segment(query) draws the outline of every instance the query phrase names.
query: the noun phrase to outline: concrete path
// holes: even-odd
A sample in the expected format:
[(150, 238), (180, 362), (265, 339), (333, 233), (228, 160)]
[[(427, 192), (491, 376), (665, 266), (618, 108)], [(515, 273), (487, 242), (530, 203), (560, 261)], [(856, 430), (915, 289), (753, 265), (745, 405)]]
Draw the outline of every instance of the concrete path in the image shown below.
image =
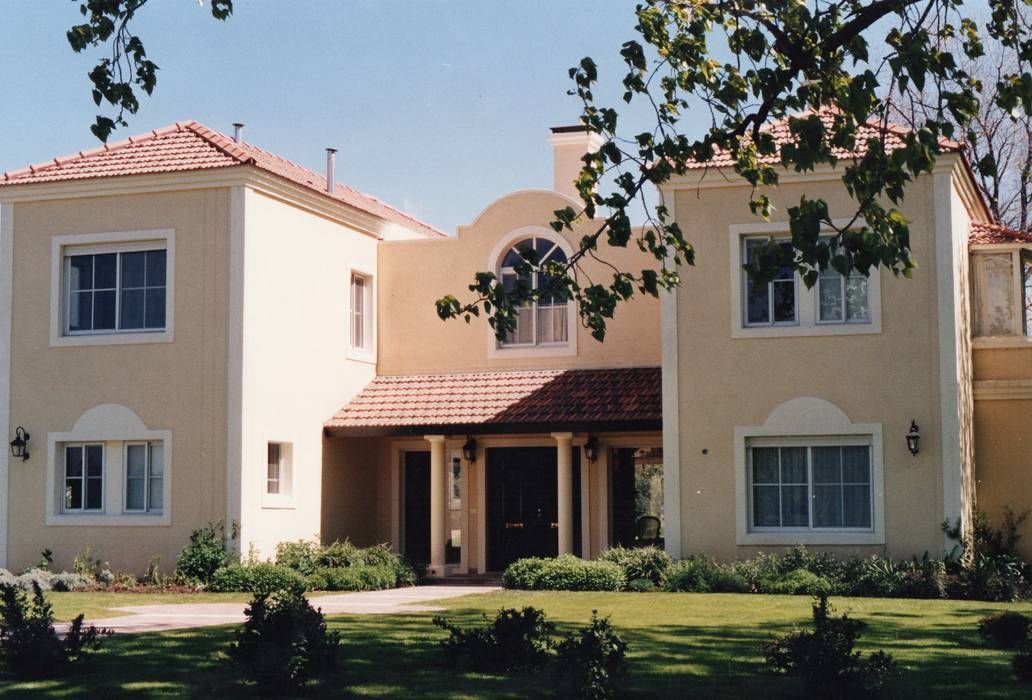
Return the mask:
[[(241, 623), (245, 620), (244, 611), (246, 603), (178, 603), (119, 607), (111, 609), (130, 614), (123, 616), (91, 620), (85, 623), (112, 630), (116, 633), (134, 633), (163, 631)], [(430, 585), (379, 591), (320, 595), (310, 598), (313, 607), (320, 608), (324, 614), (391, 614), (438, 611), (444, 609), (421, 604), (431, 601), (492, 592), (501, 589), (496, 586), (452, 586)], [(65, 624), (55, 625), (60, 634), (69, 627)]]

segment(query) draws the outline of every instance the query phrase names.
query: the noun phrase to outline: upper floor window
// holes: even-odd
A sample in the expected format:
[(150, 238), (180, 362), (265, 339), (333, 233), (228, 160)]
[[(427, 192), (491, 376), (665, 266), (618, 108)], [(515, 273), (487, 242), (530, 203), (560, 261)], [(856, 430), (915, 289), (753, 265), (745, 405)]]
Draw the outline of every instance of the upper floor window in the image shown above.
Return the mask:
[(372, 319), (373, 314), (372, 291), (372, 277), (352, 271), (350, 282), (350, 345), (353, 349), (367, 351), (372, 350), (372, 338), (373, 334)]
[[(744, 311), (747, 325), (794, 325), (798, 323), (797, 308), (797, 282), (794, 270), (789, 267), (783, 267), (778, 272), (774, 280), (767, 283), (761, 283), (753, 280), (751, 276), (744, 272), (746, 290)], [(745, 240), (745, 264), (750, 264), (759, 248), (767, 246), (769, 238), (751, 238)], [(787, 241), (777, 241), (778, 245), (787, 251), (792, 249), (791, 243)]]
[(568, 343), (568, 303), (549, 294), (550, 280), (549, 275), (535, 271), (527, 275), (518, 273), (516, 267), (525, 260), (524, 254), (530, 251), (536, 252), (538, 265), (548, 262), (564, 263), (568, 260), (566, 254), (556, 242), (544, 237), (531, 237), (519, 241), (507, 251), (502, 259), (499, 272), (502, 283), (506, 290), (513, 290), (521, 282), (530, 288), (542, 292), (538, 300), (518, 309), (516, 327), (501, 345), (505, 347), (524, 346), (560, 345)]
[(971, 271), (973, 294), (974, 335), (979, 337), (1032, 336), (1032, 251), (1015, 249), (999, 251), (973, 253), (971, 260)]
[(166, 301), (167, 253), (164, 248), (153, 248), (134, 245), (127, 247), (107, 247), (95, 250), (70, 248), (64, 254), (64, 331), (66, 335), (156, 331), (163, 331), (166, 327)]

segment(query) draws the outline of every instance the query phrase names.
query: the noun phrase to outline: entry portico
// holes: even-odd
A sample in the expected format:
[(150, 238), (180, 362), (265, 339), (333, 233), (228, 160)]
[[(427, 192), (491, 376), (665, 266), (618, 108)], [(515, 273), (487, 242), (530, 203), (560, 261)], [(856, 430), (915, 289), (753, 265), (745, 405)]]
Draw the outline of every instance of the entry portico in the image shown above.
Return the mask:
[[(631, 544), (637, 520), (662, 518), (661, 481), (661, 435), (661, 391), (659, 367), (551, 370), (378, 377), (326, 424), (324, 478), (328, 495), (323, 507), (338, 510), (323, 515), (332, 536), (389, 541), (413, 561), (426, 564), (431, 577), (499, 571), (517, 557), (571, 553), (591, 556), (616, 543)], [(339, 490), (356, 488), (358, 484), (374, 484), (388, 493), (376, 499), (376, 514), (362, 508), (351, 514)], [(635, 456), (652, 470), (652, 477), (635, 480)], [(371, 515), (379, 524), (371, 534), (362, 521)]]

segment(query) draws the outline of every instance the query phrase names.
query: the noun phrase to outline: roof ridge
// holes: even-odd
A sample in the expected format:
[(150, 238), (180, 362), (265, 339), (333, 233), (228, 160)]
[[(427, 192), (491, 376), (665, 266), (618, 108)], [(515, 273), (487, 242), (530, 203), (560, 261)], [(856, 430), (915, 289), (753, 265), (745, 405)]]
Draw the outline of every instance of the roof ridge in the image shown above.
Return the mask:
[(244, 151), (233, 139), (199, 122), (192, 120), (183, 125), (189, 130), (209, 143), (216, 148), (244, 164), (253, 164), (255, 159)]

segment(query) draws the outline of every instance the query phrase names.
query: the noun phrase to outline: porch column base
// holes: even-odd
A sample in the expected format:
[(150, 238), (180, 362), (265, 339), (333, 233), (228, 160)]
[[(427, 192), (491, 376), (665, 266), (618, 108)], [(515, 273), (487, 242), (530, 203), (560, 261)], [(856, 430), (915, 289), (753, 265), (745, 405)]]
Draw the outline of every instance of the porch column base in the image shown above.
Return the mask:
[(445, 530), (445, 501), (447, 485), (446, 480), (445, 449), (445, 437), (441, 435), (424, 436), (430, 445), (430, 562), (427, 568), (427, 575), (431, 577), (443, 577), (445, 573), (446, 549)]
[(573, 488), (572, 455), (572, 433), (551, 433), (557, 444), (557, 489), (558, 551), (560, 555), (573, 553)]

